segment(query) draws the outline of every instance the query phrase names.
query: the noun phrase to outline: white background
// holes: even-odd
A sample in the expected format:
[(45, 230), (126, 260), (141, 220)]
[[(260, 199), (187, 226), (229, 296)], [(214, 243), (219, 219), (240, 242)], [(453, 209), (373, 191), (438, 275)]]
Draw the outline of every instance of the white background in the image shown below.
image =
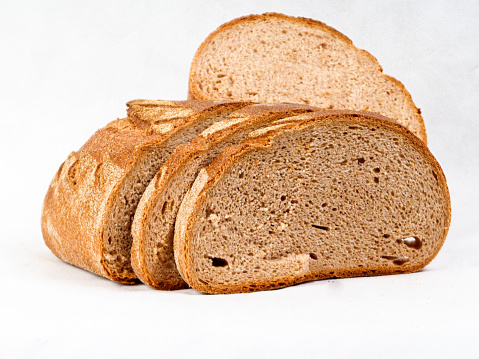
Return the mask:
[[(127, 358), (138, 357), (273, 358), (344, 357), (365, 358), (470, 358), (479, 356), (479, 228), (478, 184), (479, 164), (479, 1), (246, 1), (82, 1), (0, 1), (0, 112), (1, 194), (0, 269), (2, 276), (0, 303), (0, 358), (71, 358), (78, 357)], [(60, 262), (44, 245), (40, 229), (40, 208), (51, 178), (70, 152), (79, 148), (95, 130), (125, 113), (125, 101), (138, 98), (179, 100), (186, 98), (189, 67), (194, 52), (205, 37), (219, 25), (240, 15), (272, 11), (318, 19), (336, 28), (378, 58), (386, 72), (403, 82), (424, 115), (430, 148), (444, 168), (452, 198), (452, 223), (447, 241), (436, 259), (424, 271), (408, 275), (319, 281), (268, 292), (220, 296), (202, 295), (192, 290), (161, 292), (142, 285), (123, 286)]]

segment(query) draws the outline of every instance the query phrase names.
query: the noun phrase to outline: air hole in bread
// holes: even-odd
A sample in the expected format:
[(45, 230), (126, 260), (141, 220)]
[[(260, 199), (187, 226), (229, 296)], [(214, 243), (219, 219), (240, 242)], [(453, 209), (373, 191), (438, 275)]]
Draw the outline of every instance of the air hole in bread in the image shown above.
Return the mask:
[(388, 238), (390, 238), (390, 235), (388, 234), (384, 234), (383, 237), (387, 239)]
[(409, 238), (399, 239), (396, 241), (399, 243), (403, 243), (407, 246), (411, 248), (417, 249), (421, 249), (422, 245), (422, 241), (419, 238), (415, 237), (407, 237)]
[(379, 178), (378, 177), (374, 177), (374, 182), (377, 184), (379, 184)]
[(325, 226), (323, 226), (312, 224), (312, 227), (326, 231), (329, 231), (330, 229), (329, 227)]
[(286, 196), (284, 195), (283, 194), (280, 198), (282, 202), (283, 201), (286, 200)]
[(358, 158), (357, 162), (358, 160), (358, 164), (362, 164), (365, 163), (365, 159), (363, 158)]
[(381, 258), (392, 261), (396, 265), (402, 265), (409, 261), (409, 258), (407, 257), (400, 257), (388, 255), (384, 256), (381, 257)]
[(163, 204), (161, 211), (161, 213), (163, 216), (165, 212), (167, 207), (168, 202), (165, 201)]
[(380, 168), (375, 168), (372, 170), (376, 173), (379, 173), (380, 172)]
[(409, 261), (409, 258), (407, 257), (401, 257), (397, 259), (392, 262), (397, 265), (402, 265)]
[(381, 258), (388, 260), (395, 260), (399, 258), (396, 256), (386, 255), (381, 257)]
[(205, 211), (205, 216), (206, 218), (210, 217), (210, 216), (213, 212), (211, 208), (209, 207), (207, 207)]
[(216, 257), (212, 257), (214, 258), (211, 258), (212, 262), (212, 265), (215, 267), (224, 267), (228, 265), (228, 263), (226, 259)]
[(432, 172), (432, 173), (436, 181), (438, 180), (437, 175), (433, 169)]
[(311, 259), (317, 260), (318, 258), (316, 254), (314, 253), (310, 253), (309, 255)]

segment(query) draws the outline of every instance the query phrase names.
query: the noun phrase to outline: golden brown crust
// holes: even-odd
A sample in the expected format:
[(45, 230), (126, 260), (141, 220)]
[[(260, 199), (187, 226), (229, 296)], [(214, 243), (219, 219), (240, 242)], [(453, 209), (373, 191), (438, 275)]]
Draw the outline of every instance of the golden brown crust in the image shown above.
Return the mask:
[[(111, 279), (113, 275), (107, 272), (103, 264), (102, 243), (102, 224), (106, 219), (106, 208), (111, 203), (110, 195), (118, 190), (118, 184), (141, 153), (141, 148), (147, 146), (153, 138), (160, 142), (163, 136), (154, 136), (150, 139), (141, 132), (133, 129), (125, 118), (117, 121), (96, 132), (78, 152), (73, 152), (61, 167), (50, 185), (44, 201), (42, 216), (42, 231), (46, 245), (61, 259), (71, 264)], [(131, 282), (129, 278), (124, 282)]]
[[(45, 242), (52, 252), (64, 261), (110, 279), (127, 283), (135, 282), (135, 277), (120, 278), (109, 272), (105, 265), (105, 259), (103, 251), (103, 236), (104, 226), (109, 216), (114, 198), (131, 171), (147, 151), (167, 140), (172, 133), (187, 125), (204, 110), (225, 106), (232, 102), (187, 101), (181, 102), (157, 102), (153, 107), (151, 101), (138, 100), (129, 103), (130, 114), (127, 118), (114, 121), (95, 133), (78, 152), (72, 152), (66, 161), (60, 167), (52, 181), (45, 198), (42, 211), (42, 231)], [(166, 111), (169, 119), (166, 128), (162, 117)]]
[(145, 258), (146, 229), (157, 201), (161, 194), (168, 189), (171, 182), (195, 156), (206, 151), (215, 144), (222, 142), (241, 128), (253, 128), (270, 123), (276, 119), (287, 114), (292, 116), (299, 113), (315, 111), (320, 109), (307, 105), (285, 104), (257, 104), (244, 107), (230, 114), (228, 119), (213, 125), (189, 143), (180, 144), (163, 165), (144, 193), (136, 212), (132, 228), (133, 239), (132, 252), (132, 266), (139, 279), (144, 283), (156, 289), (170, 290), (188, 288), (187, 284), (181, 280), (164, 281), (160, 282), (154, 280), (148, 271)]
[(269, 13), (248, 15), (234, 19), (220, 26), (207, 37), (198, 48), (193, 58), (190, 70), (188, 93), (188, 99), (211, 100), (206, 94), (198, 90), (194, 84), (196, 80), (197, 66), (198, 61), (207, 45), (211, 43), (216, 36), (223, 31), (232, 28), (238, 24), (260, 20), (265, 20), (271, 18), (281, 19), (287, 21), (297, 22), (309, 25), (309, 26), (319, 28), (341, 41), (346, 43), (356, 51), (366, 56), (377, 66), (384, 77), (394, 83), (398, 86), (410, 105), (417, 110), (418, 118), (418, 123), (420, 127), (419, 136), (424, 143), (427, 144), (427, 136), (424, 121), (421, 115), (420, 109), (415, 105), (410, 94), (402, 83), (398, 80), (388, 75), (384, 74), (381, 66), (376, 58), (366, 50), (357, 48), (349, 38), (340, 32), (322, 22), (312, 19), (301, 17), (294, 17), (278, 13)]
[[(192, 239), (191, 232), (195, 222), (195, 216), (210, 190), (235, 162), (238, 158), (251, 151), (264, 149), (269, 147), (275, 136), (285, 131), (297, 131), (315, 124), (327, 125), (341, 120), (341, 116), (347, 115), (354, 116), (354, 121), (350, 117), (348, 121), (388, 128), (407, 138), (410, 142), (429, 162), (434, 168), (438, 177), (438, 182), (445, 195), (447, 211), (447, 218), (443, 234), (442, 242), (437, 244), (436, 251), (424, 262), (410, 267), (402, 273), (414, 272), (423, 268), (435, 258), (445, 241), (451, 220), (451, 208), (450, 197), (445, 176), (440, 165), (424, 143), (409, 131), (397, 123), (382, 116), (365, 112), (360, 113), (349, 111), (323, 111), (315, 113), (304, 115), (307, 119), (301, 122), (295, 122), (287, 123), (281, 126), (272, 126), (269, 131), (265, 131), (249, 139), (243, 143), (225, 148), (212, 164), (201, 171), (190, 192), (185, 198), (178, 214), (174, 244), (175, 260), (180, 274), (191, 287), (204, 293), (223, 294), (279, 288), (311, 280), (329, 278), (329, 275), (308, 273), (302, 276), (282, 278), (277, 280), (256, 283), (254, 289), (244, 286), (211, 286), (198, 280), (196, 273), (192, 266), (192, 257), (190, 251)], [(357, 272), (337, 270), (333, 276), (338, 277), (366, 276), (396, 274), (390, 271), (374, 268), (364, 268)]]

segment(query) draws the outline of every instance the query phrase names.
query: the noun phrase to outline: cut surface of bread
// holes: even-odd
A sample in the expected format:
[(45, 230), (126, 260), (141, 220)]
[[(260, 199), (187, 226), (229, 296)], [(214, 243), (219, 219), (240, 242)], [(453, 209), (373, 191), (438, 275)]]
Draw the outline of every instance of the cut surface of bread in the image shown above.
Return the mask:
[(267, 125), (278, 119), (316, 110), (317, 108), (304, 105), (282, 104), (273, 105), (254, 105), (242, 108), (230, 114), (228, 118), (212, 125), (192, 141), (178, 146), (152, 180), (142, 196), (135, 215), (132, 227), (133, 242), (132, 249), (132, 266), (139, 279), (153, 288), (168, 290), (180, 289), (188, 287), (179, 274), (174, 261), (173, 246), (174, 226), (178, 209), (185, 194), (193, 183), (200, 169), (210, 164), (225, 146), (235, 144), (245, 139), (248, 133), (256, 129)]
[(237, 102), (181, 101), (176, 102), (164, 101), (136, 100), (128, 103), (128, 117), (114, 121), (96, 132), (78, 152), (73, 152), (61, 166), (51, 183), (44, 201), (42, 212), (42, 231), (45, 242), (55, 255), (66, 262), (119, 282), (130, 283), (137, 281), (131, 265), (131, 223), (139, 200), (149, 182), (177, 145), (189, 141), (215, 121), (222, 120), (231, 112), (249, 103)]
[(383, 275), (414, 272), (423, 268), (436, 256), (446, 238), (450, 221), (450, 199), (445, 177), (440, 166), (423, 142), (401, 126), (376, 115), (343, 111), (331, 111), (301, 115), (305, 121), (279, 124), (254, 131), (244, 143), (225, 148), (212, 164), (201, 171), (181, 204), (177, 217), (174, 241), (175, 260), (180, 274), (191, 287), (204, 293), (230, 293), (256, 291), (283, 287), (297, 283), (323, 278)]
[(268, 13), (260, 15), (250, 15), (233, 20), (221, 26), (207, 37), (196, 52), (191, 66), (189, 84), (189, 98), (208, 100), (233, 99), (260, 102), (282, 102), (303, 103), (327, 109), (365, 110), (381, 114), (397, 121), (427, 143), (424, 122), (419, 109), (415, 106), (409, 93), (399, 81), (383, 73), (378, 61), (369, 53), (354, 46), (351, 40), (336, 30), (319, 21), (303, 18), (297, 18), (275, 13)]

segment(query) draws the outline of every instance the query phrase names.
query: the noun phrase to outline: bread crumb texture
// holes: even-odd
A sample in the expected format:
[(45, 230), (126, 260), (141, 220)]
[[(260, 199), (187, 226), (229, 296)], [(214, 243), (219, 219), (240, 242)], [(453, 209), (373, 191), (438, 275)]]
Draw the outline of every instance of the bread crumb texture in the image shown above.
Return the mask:
[(136, 100), (128, 103), (128, 117), (113, 121), (95, 133), (78, 152), (73, 152), (58, 171), (51, 184), (45, 198), (42, 213), (42, 231), (45, 242), (55, 255), (69, 263), (116, 281), (130, 283), (138, 281), (131, 265), (131, 224), (139, 201), (147, 185), (167, 158), (179, 144), (190, 141), (215, 121), (224, 118), (220, 117), (248, 104), (240, 102), (180, 101), (176, 102), (166, 101)]
[(406, 273), (416, 271), (424, 267), (435, 257), (445, 240), (450, 220), (450, 200), (445, 178), (439, 165), (422, 142), (396, 125), (382, 121), (343, 116), (339, 118), (318, 120), (304, 126), (273, 130), (266, 145), (254, 146), (255, 137), (230, 159), (220, 158), (209, 167), (215, 169), (217, 178), (207, 186), (203, 177), (201, 183), (202, 190), (189, 205), (190, 210), (179, 214), (188, 230), (175, 237), (175, 250), (179, 248), (181, 272), (193, 288), (208, 293), (227, 293), (263, 290), (321, 278), (361, 276)]
[(174, 232), (180, 227), (175, 223), (179, 207), (187, 191), (191, 188), (201, 168), (208, 166), (226, 146), (241, 143), (252, 130), (269, 125), (277, 119), (293, 116), (299, 113), (310, 112), (317, 109), (310, 106), (277, 104), (271, 105), (264, 104), (245, 107), (231, 113), (225, 120), (214, 123), (191, 142), (178, 146), (153, 179), (142, 197), (134, 218), (132, 230), (133, 238), (132, 256), (134, 269), (143, 282), (154, 288), (171, 290), (188, 287), (177, 271), (174, 259), (173, 248), (173, 242)]
[(426, 143), (427, 139), (423, 120), (419, 110), (414, 104), (410, 95), (401, 83), (388, 75), (383, 74), (381, 66), (371, 54), (355, 47), (348, 38), (334, 29), (318, 21), (270, 13), (261, 15), (253, 15), (233, 20), (223, 25), (210, 35), (198, 49), (192, 63), (190, 75), (190, 95), (194, 98), (208, 100), (228, 99), (247, 100), (258, 102), (286, 102), (306, 104), (327, 109), (341, 109), (362, 110), (375, 112), (394, 119), (414, 133)]

